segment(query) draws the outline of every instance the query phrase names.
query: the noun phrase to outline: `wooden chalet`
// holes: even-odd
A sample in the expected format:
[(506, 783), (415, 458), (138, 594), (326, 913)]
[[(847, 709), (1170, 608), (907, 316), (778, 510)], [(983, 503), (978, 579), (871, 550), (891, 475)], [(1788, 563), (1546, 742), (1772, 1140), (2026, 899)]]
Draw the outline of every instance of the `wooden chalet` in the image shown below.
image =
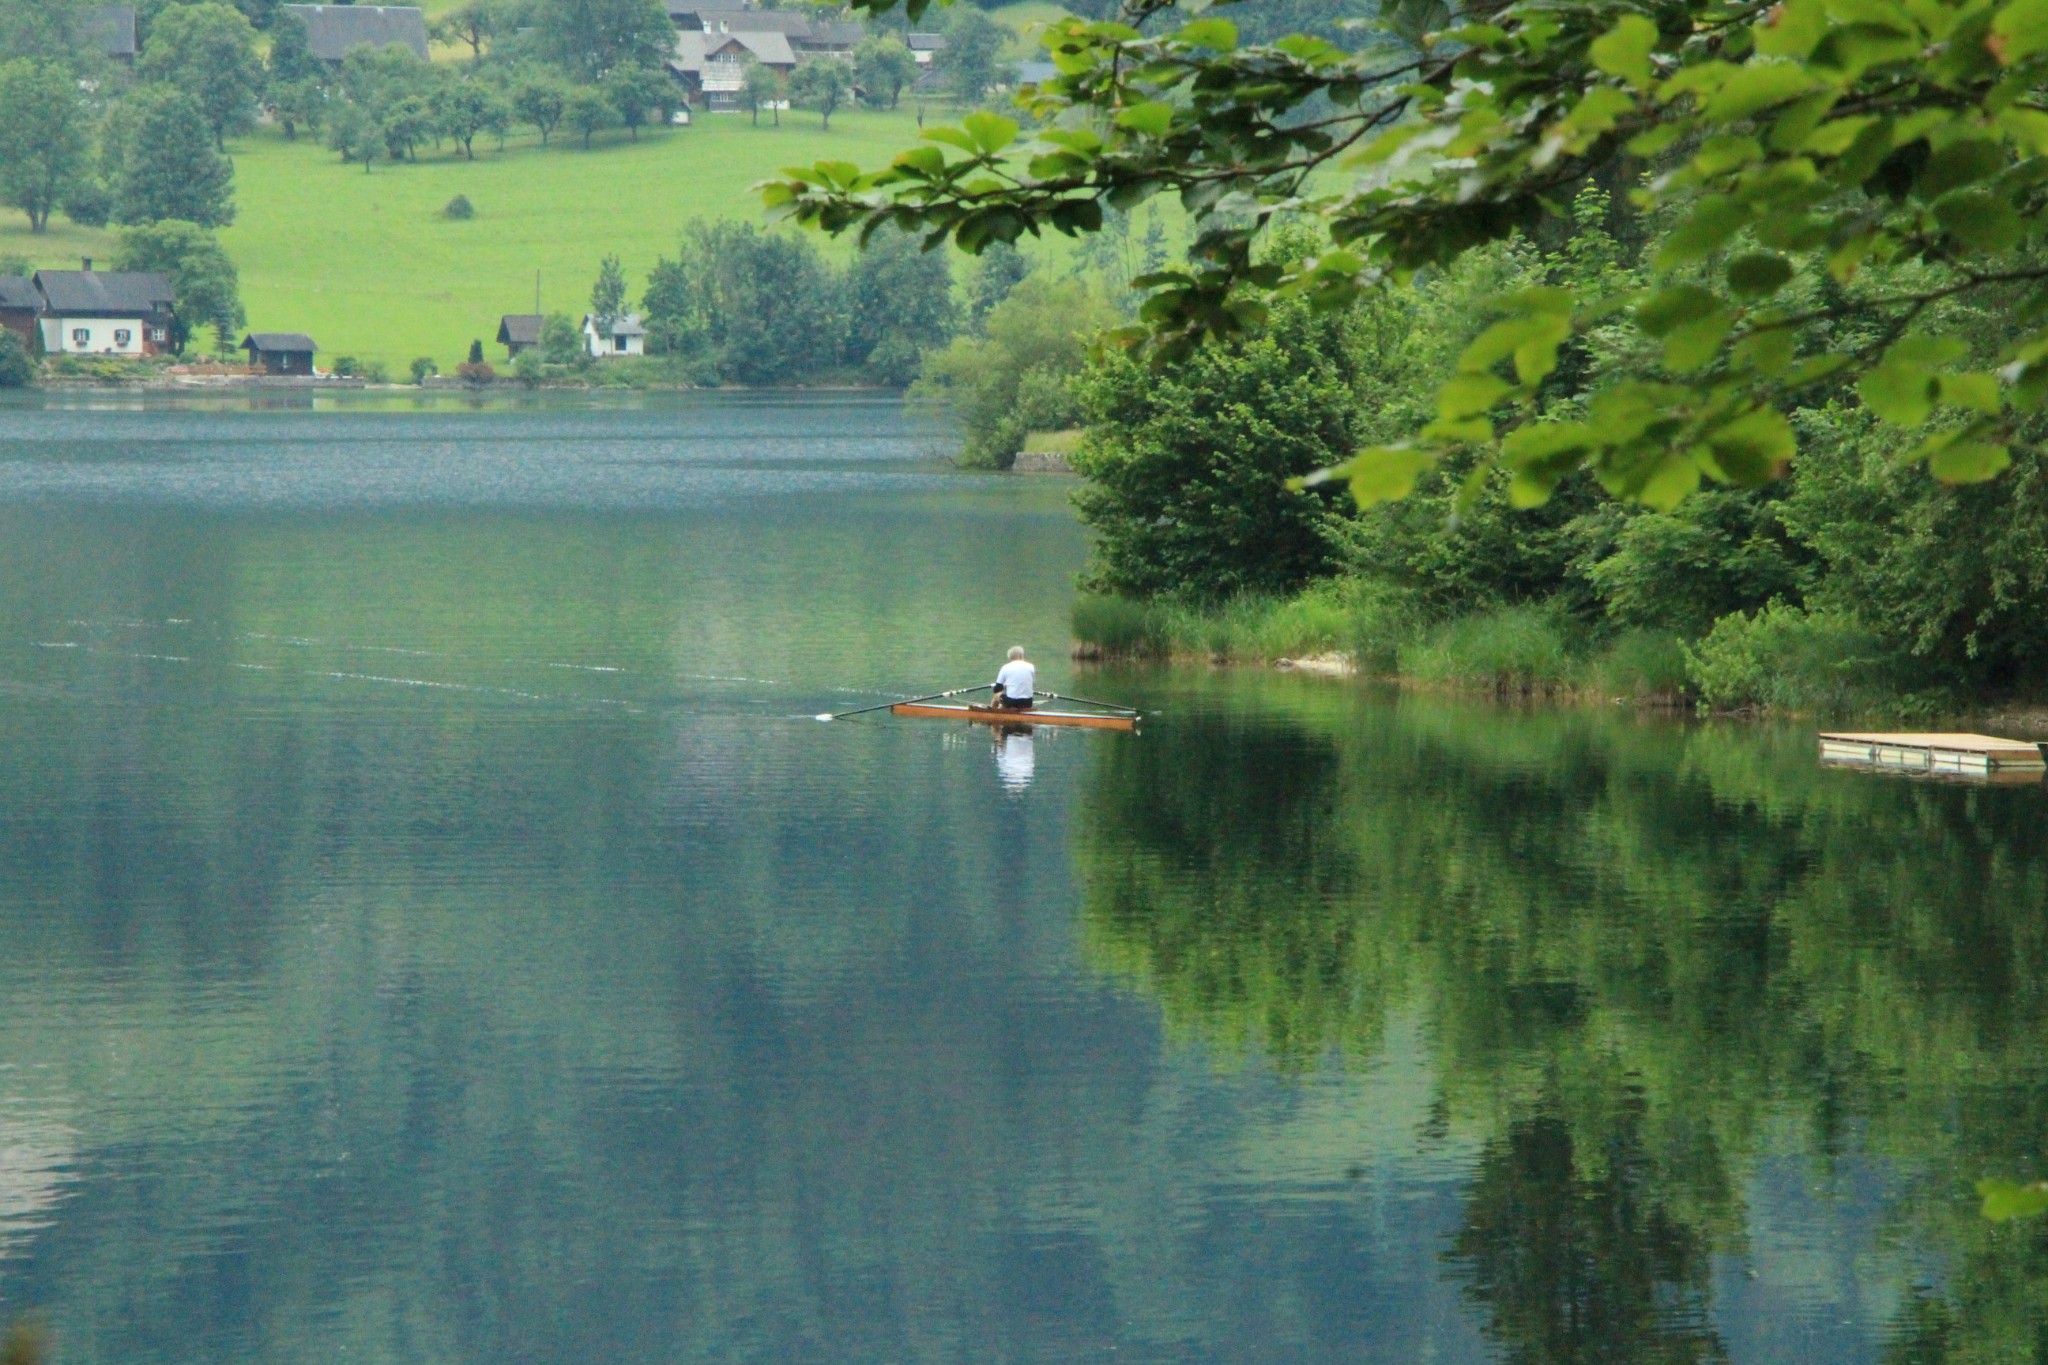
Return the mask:
[(268, 375), (307, 377), (314, 375), (313, 359), (317, 349), (313, 339), (304, 334), (288, 333), (252, 333), (246, 336), (241, 348), (248, 352), (251, 368), (262, 368)]

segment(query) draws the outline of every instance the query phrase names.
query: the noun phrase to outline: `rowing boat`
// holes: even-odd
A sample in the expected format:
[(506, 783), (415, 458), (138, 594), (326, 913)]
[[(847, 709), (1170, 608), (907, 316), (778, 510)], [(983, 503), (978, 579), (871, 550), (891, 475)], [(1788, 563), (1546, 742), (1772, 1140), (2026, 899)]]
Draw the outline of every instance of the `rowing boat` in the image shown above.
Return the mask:
[(911, 703), (896, 703), (890, 707), (891, 714), (906, 717), (953, 719), (999, 726), (1026, 726), (1047, 725), (1135, 732), (1139, 719), (1134, 715), (1097, 714), (1042, 710), (1020, 711), (969, 705), (942, 705)]

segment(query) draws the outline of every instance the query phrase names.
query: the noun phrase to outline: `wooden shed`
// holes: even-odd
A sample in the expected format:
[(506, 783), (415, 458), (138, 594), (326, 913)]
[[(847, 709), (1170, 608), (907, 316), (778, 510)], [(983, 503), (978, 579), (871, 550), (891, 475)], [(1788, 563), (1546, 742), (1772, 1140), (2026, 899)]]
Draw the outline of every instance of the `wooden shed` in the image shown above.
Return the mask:
[(272, 375), (309, 376), (313, 374), (313, 358), (317, 349), (313, 340), (305, 334), (275, 333), (250, 333), (241, 345), (249, 353), (251, 367), (260, 367)]

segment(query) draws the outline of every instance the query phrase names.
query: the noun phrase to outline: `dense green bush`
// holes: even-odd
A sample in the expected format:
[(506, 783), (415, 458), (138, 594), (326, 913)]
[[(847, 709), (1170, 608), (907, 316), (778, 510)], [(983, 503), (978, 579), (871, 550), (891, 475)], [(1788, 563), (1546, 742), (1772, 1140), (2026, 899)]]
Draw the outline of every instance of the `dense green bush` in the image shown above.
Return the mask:
[(1806, 609), (1775, 602), (1754, 613), (1737, 613), (1720, 618), (1702, 641), (1686, 650), (1689, 677), (1703, 700), (1718, 708), (1765, 707), (1822, 712), (1863, 709), (1879, 704), (1893, 693), (1900, 679), (1879, 638), (1850, 614)]
[(1574, 672), (1570, 637), (1556, 610), (1543, 604), (1525, 604), (1464, 616), (1437, 627), (1399, 653), (1400, 673), (1420, 681), (1450, 686), (1490, 688), (1505, 694), (1550, 691), (1565, 685)]
[(0, 389), (28, 387), (34, 383), (36, 366), (19, 337), (12, 332), (0, 328)]
[(1286, 483), (1342, 458), (1356, 441), (1356, 347), (1344, 315), (1317, 313), (1298, 302), (1281, 306), (1260, 333), (1203, 349), (1184, 364), (1161, 371), (1122, 351), (1104, 352), (1078, 384), (1090, 429), (1072, 461), (1090, 482), (1075, 498), (1082, 518), (1098, 533), (1086, 578), (1092, 588), (1129, 595), (1222, 598), (1289, 593), (1341, 566), (1341, 489), (1297, 490)]

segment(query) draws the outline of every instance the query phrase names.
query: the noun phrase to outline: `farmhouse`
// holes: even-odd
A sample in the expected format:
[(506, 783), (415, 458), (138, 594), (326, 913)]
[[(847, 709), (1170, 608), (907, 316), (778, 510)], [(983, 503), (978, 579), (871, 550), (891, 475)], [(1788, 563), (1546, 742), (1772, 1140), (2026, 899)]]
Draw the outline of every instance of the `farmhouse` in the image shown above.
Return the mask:
[(318, 60), (339, 64), (355, 48), (366, 46), (381, 48), (396, 44), (410, 49), (423, 61), (429, 59), (428, 37), (422, 10), (418, 7), (396, 6), (312, 4), (286, 4), (281, 11), (296, 16), (305, 23), (309, 53)]
[(944, 49), (946, 42), (944, 35), (940, 33), (928, 33), (910, 32), (907, 38), (907, 44), (918, 66), (927, 67), (931, 65), (936, 54)]
[(646, 331), (639, 314), (626, 314), (614, 320), (609, 328), (600, 331), (597, 319), (590, 315), (584, 315), (583, 330), (590, 355), (596, 358), (611, 358), (644, 355)]
[(778, 31), (725, 33), (678, 32), (675, 52), (668, 64), (671, 73), (681, 82), (689, 98), (711, 109), (738, 110), (747, 66), (753, 61), (785, 75), (795, 67), (797, 59), (787, 37)]
[(310, 376), (314, 373), (313, 358), (317, 348), (309, 335), (287, 333), (250, 333), (244, 340), (241, 348), (249, 352), (251, 368), (260, 367), (270, 375), (285, 376)]
[(32, 281), (28, 277), (0, 275), (0, 329), (14, 334), (32, 351), (37, 344), (36, 321), (42, 309), (42, 300)]
[(79, 271), (37, 271), (32, 280), (41, 299), (40, 330), (41, 348), (45, 354), (105, 355), (135, 357), (155, 354), (168, 343), (175, 294), (166, 276), (153, 272), (95, 272), (88, 257)]
[(516, 358), (519, 354), (540, 344), (542, 327), (544, 319), (542, 314), (503, 315), (497, 337), (498, 343), (507, 349), (508, 358)]

